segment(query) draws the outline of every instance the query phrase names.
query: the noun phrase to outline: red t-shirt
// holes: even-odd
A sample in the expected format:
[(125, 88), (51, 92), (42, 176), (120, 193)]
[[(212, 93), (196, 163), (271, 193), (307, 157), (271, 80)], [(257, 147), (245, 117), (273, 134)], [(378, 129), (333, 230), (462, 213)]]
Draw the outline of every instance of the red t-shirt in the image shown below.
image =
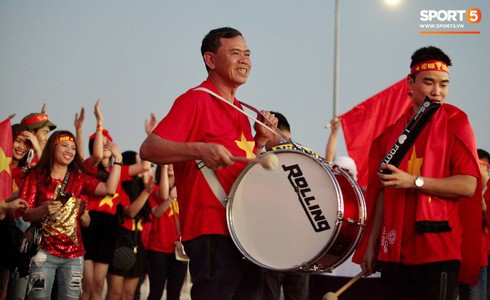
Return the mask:
[[(144, 229), (144, 224), (145, 220), (141, 219), (137, 220), (130, 217), (123, 213), (123, 223), (120, 225), (124, 228), (131, 231), (136, 231), (142, 232)], [(125, 189), (121, 189), (119, 197), (119, 203), (123, 208), (127, 206), (131, 205), (131, 201), (129, 197), (124, 190)], [(125, 181), (128, 179), (124, 180)]]
[[(247, 117), (220, 100), (215, 98), (203, 91), (195, 91), (191, 89), (177, 99), (168, 114), (157, 126), (153, 132), (164, 139), (176, 142), (199, 142), (220, 144), (224, 146), (235, 156), (245, 156), (254, 157), (253, 151), (255, 143), (252, 134), (250, 124)], [(196, 161), (174, 163), (174, 168), (177, 188), (179, 192), (179, 196), (182, 236), (185, 241), (207, 234), (214, 234), (229, 235), (224, 208), (212, 191), (201, 172), (196, 166)], [(230, 191), (232, 184), (247, 164), (243, 162), (236, 162), (231, 166), (223, 168), (215, 172), (226, 193)], [(199, 86), (218, 92), (208, 79)], [(235, 98), (234, 104), (241, 108), (241, 106)]]
[[(79, 213), (79, 207), (80, 199), (86, 195), (92, 195), (95, 191), (100, 182), (94, 178), (83, 173), (75, 172), (71, 172), (65, 193), (72, 193), (72, 197), (63, 205), (56, 215), (56, 222), (49, 221), (46, 223), (43, 222), (44, 218), (39, 221), (43, 227), (43, 237), (40, 247), (45, 251), (55, 256), (68, 259), (83, 256), (85, 252), (81, 236)], [(19, 194), (19, 198), (26, 200), (30, 208), (40, 207), (44, 202), (51, 200), (57, 185), (63, 181), (54, 179), (38, 172), (38, 170), (32, 170), (25, 179), (21, 187)]]
[[(451, 200), (446, 200), (446, 207), (449, 224), (452, 230), (448, 232), (436, 233), (428, 233), (422, 234), (414, 232), (415, 224), (415, 219), (417, 204), (417, 192), (412, 189), (407, 189), (406, 192), (404, 227), (402, 235), (402, 246), (400, 262), (408, 265), (455, 259), (461, 260), (461, 247), (455, 247), (461, 244), (461, 227), (457, 201)], [(473, 158), (461, 141), (453, 136), (449, 134), (446, 149), (451, 153), (446, 156), (447, 160), (444, 164), (451, 165), (453, 175), (458, 174), (465, 174), (477, 176), (474, 167), (467, 162)], [(427, 131), (423, 131), (415, 143), (415, 148), (416, 152), (414, 156), (423, 163), (425, 144), (427, 140)], [(407, 154), (406, 159), (411, 159), (414, 150), (414, 146)], [(427, 239), (431, 235), (435, 239)]]
[[(151, 229), (149, 236), (148, 247), (149, 250), (167, 253), (174, 253), (174, 242), (178, 240), (180, 236), (177, 232), (175, 222), (175, 216), (179, 219), (178, 204), (176, 198), (165, 212), (158, 218), (154, 216), (152, 220)], [(160, 198), (154, 192), (149, 200), (150, 207), (153, 208), (161, 204), (164, 200)], [(175, 207), (175, 212), (173, 207)]]
[[(119, 202), (119, 196), (121, 193), (121, 182), (130, 179), (129, 173), (129, 166), (123, 165), (121, 168), (121, 173), (120, 178), (116, 192), (114, 195), (106, 195), (105, 197), (101, 197), (90, 195), (88, 197), (88, 203), (87, 210), (91, 211), (95, 211), (107, 213), (113, 215), (115, 215), (117, 211), (117, 206)], [(95, 178), (97, 174), (97, 167), (90, 169), (88, 163), (89, 159), (84, 160), (84, 165), (86, 172)]]

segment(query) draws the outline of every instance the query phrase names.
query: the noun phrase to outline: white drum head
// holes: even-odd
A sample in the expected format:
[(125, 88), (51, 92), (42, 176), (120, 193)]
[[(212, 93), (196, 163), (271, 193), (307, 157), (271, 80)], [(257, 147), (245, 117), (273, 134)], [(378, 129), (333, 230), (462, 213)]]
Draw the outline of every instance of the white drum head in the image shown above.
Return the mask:
[(308, 155), (298, 151), (287, 150), (283, 151), (274, 151), (279, 161), (279, 167), (274, 170), (266, 170), (259, 164), (254, 164), (247, 166), (234, 183), (228, 200), (227, 211), (228, 226), (233, 239), (240, 250), (247, 258), (257, 264), (270, 269), (281, 270), (293, 270), (314, 260), (321, 255), (328, 246), (329, 241), (336, 236), (337, 232), (336, 220), (338, 211), (343, 211), (341, 194), (337, 183), (333, 175), (325, 165)]

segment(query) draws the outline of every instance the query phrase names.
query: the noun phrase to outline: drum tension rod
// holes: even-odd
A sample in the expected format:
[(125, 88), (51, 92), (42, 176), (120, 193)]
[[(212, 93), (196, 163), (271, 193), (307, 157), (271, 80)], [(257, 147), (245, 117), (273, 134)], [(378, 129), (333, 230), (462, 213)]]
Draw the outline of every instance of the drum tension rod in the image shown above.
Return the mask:
[(365, 224), (358, 222), (351, 218), (346, 218), (348, 219), (343, 218), (340, 216), (337, 220), (337, 225), (341, 222), (345, 221), (347, 224), (352, 225), (356, 225), (364, 227), (365, 225)]

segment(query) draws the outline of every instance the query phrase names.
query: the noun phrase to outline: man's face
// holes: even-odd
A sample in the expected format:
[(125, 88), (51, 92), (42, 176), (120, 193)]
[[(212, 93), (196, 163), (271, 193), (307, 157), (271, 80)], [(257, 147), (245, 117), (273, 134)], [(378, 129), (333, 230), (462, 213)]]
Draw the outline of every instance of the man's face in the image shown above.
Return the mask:
[(36, 137), (41, 148), (42, 149), (44, 149), (45, 146), (49, 137), (50, 131), (50, 129), (47, 125), (36, 130), (34, 134)]
[(241, 35), (233, 38), (220, 38), (221, 45), (218, 49), (216, 54), (212, 54), (212, 65), (208, 67), (214, 72), (226, 83), (231, 86), (237, 87), (238, 86), (245, 83), (251, 70), (252, 65), (250, 57), (250, 52), (244, 39)]
[(418, 108), (427, 95), (431, 100), (440, 102), (441, 104), (445, 101), (449, 86), (449, 74), (445, 72), (437, 71), (422, 71), (417, 73), (414, 80), (410, 75), (408, 78), (408, 83), (409, 89), (411, 89), (413, 93), (412, 98), (413, 104), (414, 102), (414, 107)]

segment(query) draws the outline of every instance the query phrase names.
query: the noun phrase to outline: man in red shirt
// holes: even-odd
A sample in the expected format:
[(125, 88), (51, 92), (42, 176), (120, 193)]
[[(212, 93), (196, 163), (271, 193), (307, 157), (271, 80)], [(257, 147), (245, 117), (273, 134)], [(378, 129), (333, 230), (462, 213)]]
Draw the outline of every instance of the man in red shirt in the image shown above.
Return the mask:
[[(253, 136), (249, 121), (246, 116), (229, 105), (242, 108), (235, 96), (238, 87), (246, 82), (251, 69), (250, 51), (241, 33), (233, 28), (226, 27), (212, 30), (205, 36), (202, 42), (201, 51), (209, 77), (198, 87), (202, 90), (191, 89), (177, 99), (167, 115), (141, 145), (140, 157), (160, 165), (173, 163), (180, 205), (180, 213), (183, 245), (190, 259), (190, 270), (193, 283), (191, 294), (193, 299), (261, 299), (261, 272), (260, 268), (243, 259), (230, 236), (227, 225), (225, 209), (203, 174), (202, 165), (214, 172), (218, 183), (227, 195), (234, 181), (245, 167), (246, 163), (233, 161), (232, 156), (253, 158), (258, 154), (269, 139), (271, 133), (261, 126), (256, 126), (257, 133)], [(270, 122), (277, 125), (277, 119), (268, 112), (262, 112)], [(221, 96), (216, 97), (201, 89), (203, 88)], [(196, 166), (196, 161), (201, 161), (200, 167)]]
[[(369, 179), (366, 199), (369, 219), (366, 232), (354, 258), (368, 275), (375, 271), (375, 267), (381, 267), (381, 271), (385, 295), (379, 295), (377, 299), (396, 297), (400, 299), (453, 299), (458, 278), (462, 282), (477, 283), (479, 270), (479, 245), (481, 237), (481, 221), (474, 217), (481, 214), (481, 205), (479, 199), (474, 197), (480, 176), (474, 135), (466, 114), (450, 104), (444, 104), (449, 85), (451, 59), (440, 49), (431, 46), (419, 49), (412, 54), (411, 71), (407, 78), (413, 105), (397, 122), (386, 129), (372, 144), (369, 159)], [(379, 164), (395, 142), (426, 96), (443, 104), (423, 130), (399, 166), (381, 165), (379, 169), (392, 171), (389, 175), (378, 171)]]

